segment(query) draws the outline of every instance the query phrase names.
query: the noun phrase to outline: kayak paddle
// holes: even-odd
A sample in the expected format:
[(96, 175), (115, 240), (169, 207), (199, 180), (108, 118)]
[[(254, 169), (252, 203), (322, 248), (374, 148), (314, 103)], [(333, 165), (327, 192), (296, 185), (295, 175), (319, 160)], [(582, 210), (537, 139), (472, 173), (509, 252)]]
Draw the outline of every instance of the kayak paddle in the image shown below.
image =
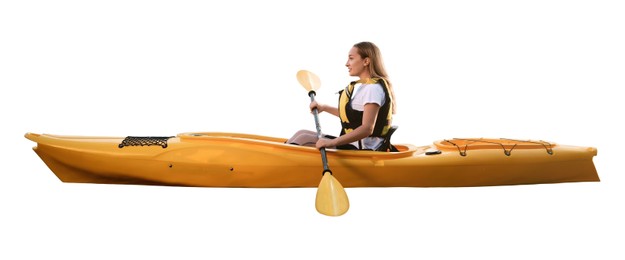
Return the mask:
[[(317, 190), (316, 199), (316, 208), (319, 213), (330, 216), (340, 216), (347, 212), (349, 208), (349, 201), (346, 193), (339, 181), (334, 178), (328, 166), (327, 157), (325, 148), (320, 149), (324, 169), (322, 175), (323, 176)], [(297, 74), (297, 78), (300, 84), (307, 90), (312, 103), (316, 94), (316, 90), (320, 88), (320, 79), (314, 73), (304, 70), (300, 70)], [(318, 117), (318, 111), (316, 107), (313, 111), (317, 133), (318, 138), (322, 138), (321, 128)]]

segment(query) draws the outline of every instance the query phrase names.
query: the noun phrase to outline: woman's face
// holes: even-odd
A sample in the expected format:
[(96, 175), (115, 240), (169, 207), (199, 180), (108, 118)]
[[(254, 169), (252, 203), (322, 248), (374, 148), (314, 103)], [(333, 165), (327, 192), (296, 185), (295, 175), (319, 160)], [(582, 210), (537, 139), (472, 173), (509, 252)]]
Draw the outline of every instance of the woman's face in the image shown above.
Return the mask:
[(352, 47), (349, 52), (347, 61), (346, 66), (348, 70), (350, 76), (357, 76), (363, 78), (363, 74), (367, 73), (368, 74), (367, 66), (369, 65), (369, 60), (368, 58), (362, 59), (358, 52), (358, 48), (356, 47)]

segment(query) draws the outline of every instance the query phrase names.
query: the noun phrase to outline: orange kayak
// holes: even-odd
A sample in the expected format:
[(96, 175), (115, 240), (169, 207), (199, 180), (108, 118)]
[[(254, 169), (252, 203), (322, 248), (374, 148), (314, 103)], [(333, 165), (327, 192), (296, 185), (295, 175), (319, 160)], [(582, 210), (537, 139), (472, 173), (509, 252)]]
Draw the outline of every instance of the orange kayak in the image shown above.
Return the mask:
[[(235, 133), (199, 132), (195, 133), (184, 133), (168, 137), (106, 137), (68, 136), (28, 133), (24, 137), (36, 143), (34, 150), (62, 182), (210, 187), (318, 187), (323, 170), (319, 151), (315, 148), (285, 144), (286, 138)], [(597, 148), (563, 145), (544, 141), (478, 138), (438, 140), (430, 145), (416, 146), (409, 144), (395, 144), (399, 152), (355, 151), (327, 149), (328, 164), (334, 176), (346, 187), (460, 187), (600, 181), (592, 159), (597, 155)]]

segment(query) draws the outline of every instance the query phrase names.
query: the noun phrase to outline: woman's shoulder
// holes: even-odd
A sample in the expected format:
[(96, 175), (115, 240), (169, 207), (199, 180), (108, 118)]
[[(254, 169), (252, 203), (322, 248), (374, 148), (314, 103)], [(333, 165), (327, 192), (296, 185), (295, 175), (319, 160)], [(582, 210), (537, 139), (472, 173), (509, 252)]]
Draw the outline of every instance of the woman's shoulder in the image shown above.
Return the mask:
[(363, 90), (370, 91), (380, 92), (384, 92), (383, 85), (378, 82), (377, 82), (375, 83), (374, 83), (363, 85)]
[(373, 84), (368, 84), (362, 88), (359, 92), (359, 96), (360, 96), (369, 101), (376, 101), (379, 105), (383, 105), (384, 100), (386, 95), (384, 89), (383, 91), (383, 86), (377, 83), (371, 83)]

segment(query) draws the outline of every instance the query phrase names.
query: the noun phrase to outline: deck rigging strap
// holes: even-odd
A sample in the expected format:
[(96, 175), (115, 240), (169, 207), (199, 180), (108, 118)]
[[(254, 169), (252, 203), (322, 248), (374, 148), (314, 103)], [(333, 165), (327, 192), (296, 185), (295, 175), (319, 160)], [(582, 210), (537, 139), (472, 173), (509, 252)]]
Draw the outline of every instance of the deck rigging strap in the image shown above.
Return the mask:
[[(481, 139), (473, 139), (453, 138), (453, 140), (467, 141), (477, 143), (488, 143), (493, 144), (500, 145), (504, 152), (505, 156), (510, 156), (512, 151), (517, 145), (516, 142), (510, 149), (506, 149), (503, 143)], [(514, 139), (500, 138), (502, 140), (518, 142), (525, 143), (530, 143), (539, 144), (543, 146), (546, 150), (549, 155), (553, 155), (552, 144), (548, 142), (543, 141), (519, 140)], [(449, 140), (443, 140), (451, 144), (457, 148), (461, 156), (467, 156), (466, 152), (470, 144), (465, 144), (462, 150), (459, 145)]]
[(500, 138), (503, 140), (513, 141), (530, 143), (539, 144), (543, 146), (546, 150), (549, 155), (553, 155), (553, 148), (552, 150), (553, 144), (550, 143), (545, 141), (540, 140), (536, 141), (526, 140), (520, 140), (514, 139)]
[(465, 145), (463, 150), (462, 151), (459, 145), (458, 147), (458, 145), (454, 143), (449, 140), (445, 139), (444, 141), (449, 143), (455, 146), (458, 150), (460, 155), (462, 156), (466, 156), (466, 151), (468, 147), (468, 145)]
[(167, 143), (168, 139), (175, 137), (173, 136), (166, 137), (150, 136), (141, 137), (137, 136), (127, 136), (118, 146), (119, 148), (123, 148), (125, 146), (146, 146), (159, 145), (163, 148), (167, 148)]

